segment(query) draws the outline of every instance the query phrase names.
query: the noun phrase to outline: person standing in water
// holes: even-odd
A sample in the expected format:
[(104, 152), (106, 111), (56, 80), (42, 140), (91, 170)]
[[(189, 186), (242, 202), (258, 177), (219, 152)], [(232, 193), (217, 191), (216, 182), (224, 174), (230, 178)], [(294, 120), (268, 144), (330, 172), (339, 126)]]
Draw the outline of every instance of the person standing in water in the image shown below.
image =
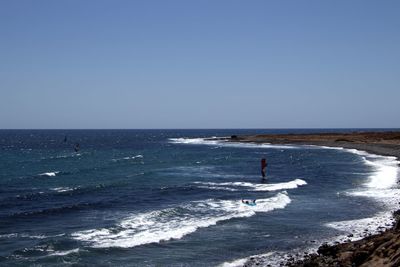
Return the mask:
[(266, 168), (268, 164), (267, 163), (265, 158), (262, 158), (261, 161), (261, 171), (262, 179), (267, 179), (265, 178), (266, 176)]
[(79, 152), (80, 148), (80, 144), (78, 143), (76, 143), (74, 148), (75, 152)]

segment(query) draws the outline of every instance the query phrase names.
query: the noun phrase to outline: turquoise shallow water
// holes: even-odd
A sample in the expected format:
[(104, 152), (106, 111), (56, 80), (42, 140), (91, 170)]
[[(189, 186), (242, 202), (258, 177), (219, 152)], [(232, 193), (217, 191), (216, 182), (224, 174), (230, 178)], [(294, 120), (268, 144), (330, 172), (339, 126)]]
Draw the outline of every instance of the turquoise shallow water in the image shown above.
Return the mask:
[[(282, 254), (315, 246), (315, 241), (337, 239), (350, 231), (362, 231), (369, 225), (390, 223), (388, 213), (395, 205), (394, 196), (398, 191), (396, 183), (398, 170), (394, 159), (341, 149), (332, 149), (308, 146), (287, 146), (232, 144), (202, 139), (206, 137), (251, 133), (310, 132), (321, 130), (63, 130), (10, 131), (0, 131), (0, 178), (0, 265), (11, 266), (39, 265), (110, 266), (213, 266), (259, 254), (271, 252)], [(263, 184), (260, 178), (260, 160), (263, 156), (268, 159), (267, 182)], [(242, 198), (256, 199), (257, 206), (248, 206), (241, 203)], [(346, 221), (357, 222), (360, 229), (351, 229), (353, 224)], [(80, 143), (80, 151), (74, 152), (75, 144)]]

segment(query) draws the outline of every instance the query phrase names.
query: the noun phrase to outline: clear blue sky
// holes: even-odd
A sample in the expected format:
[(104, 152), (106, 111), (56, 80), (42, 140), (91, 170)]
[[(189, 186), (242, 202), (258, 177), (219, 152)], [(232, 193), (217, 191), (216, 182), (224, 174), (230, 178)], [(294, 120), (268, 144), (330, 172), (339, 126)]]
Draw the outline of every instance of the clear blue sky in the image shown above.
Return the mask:
[(288, 1), (182, 0), (152, 1), (48, 0), (0, 0), (0, 128), (263, 128), (400, 127), (400, 1)]

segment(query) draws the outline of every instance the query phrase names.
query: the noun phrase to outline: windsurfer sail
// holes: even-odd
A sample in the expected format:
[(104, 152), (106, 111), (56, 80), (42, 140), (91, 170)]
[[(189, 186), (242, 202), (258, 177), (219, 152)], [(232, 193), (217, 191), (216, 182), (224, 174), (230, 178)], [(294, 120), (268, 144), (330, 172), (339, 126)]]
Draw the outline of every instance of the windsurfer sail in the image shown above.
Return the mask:
[(261, 174), (263, 178), (264, 180), (266, 176), (266, 168), (268, 164), (267, 163), (265, 158), (262, 158), (261, 161)]

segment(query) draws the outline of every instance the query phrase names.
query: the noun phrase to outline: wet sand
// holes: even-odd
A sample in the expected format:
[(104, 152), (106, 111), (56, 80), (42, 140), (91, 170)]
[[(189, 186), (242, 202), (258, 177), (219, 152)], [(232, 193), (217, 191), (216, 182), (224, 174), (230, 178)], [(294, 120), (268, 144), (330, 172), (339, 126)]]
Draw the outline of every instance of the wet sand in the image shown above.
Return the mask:
[[(296, 260), (296, 256), (286, 262), (282, 262), (281, 266), (299, 267), (346, 266), (379, 267), (384, 266), (396, 267), (400, 266), (400, 209), (393, 212), (396, 219), (393, 227), (376, 235), (368, 236), (363, 239), (356, 241), (350, 241), (333, 245), (321, 244), (317, 253), (313, 254), (307, 255), (301, 260)], [(297, 134), (273, 135), (234, 136), (225, 139), (228, 141), (239, 142), (263, 143), (278, 144), (289, 144), (312, 145), (336, 147), (341, 147), (366, 151), (370, 153), (400, 158), (400, 131), (396, 132), (364, 132), (342, 133)], [(260, 257), (252, 257), (244, 266), (269, 266), (267, 259)]]

